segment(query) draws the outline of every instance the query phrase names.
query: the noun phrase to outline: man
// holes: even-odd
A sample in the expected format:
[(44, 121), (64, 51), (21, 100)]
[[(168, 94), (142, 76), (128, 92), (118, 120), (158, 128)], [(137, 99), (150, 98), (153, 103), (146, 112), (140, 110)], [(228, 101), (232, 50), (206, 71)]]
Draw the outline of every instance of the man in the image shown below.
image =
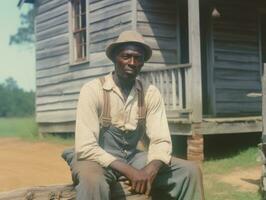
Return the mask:
[[(110, 74), (104, 77), (92, 81), (84, 85), (81, 90), (77, 110), (75, 142), (75, 158), (68, 157), (66, 151), (63, 156), (68, 160), (72, 171), (72, 177), (76, 186), (77, 194), (77, 199), (82, 200), (96, 199), (103, 200), (110, 198), (110, 185), (122, 179), (130, 186), (131, 192), (149, 195), (154, 199), (203, 200), (202, 182), (200, 171), (196, 165), (187, 161), (171, 157), (172, 146), (163, 100), (157, 88), (152, 85), (143, 85), (140, 81), (136, 79), (144, 64), (152, 55), (152, 50), (144, 41), (142, 36), (138, 33), (133, 31), (126, 31), (121, 33), (117, 41), (108, 46), (106, 50), (106, 55), (113, 61), (115, 70)], [(137, 144), (145, 135), (149, 140), (148, 152), (143, 152), (137, 149)]]

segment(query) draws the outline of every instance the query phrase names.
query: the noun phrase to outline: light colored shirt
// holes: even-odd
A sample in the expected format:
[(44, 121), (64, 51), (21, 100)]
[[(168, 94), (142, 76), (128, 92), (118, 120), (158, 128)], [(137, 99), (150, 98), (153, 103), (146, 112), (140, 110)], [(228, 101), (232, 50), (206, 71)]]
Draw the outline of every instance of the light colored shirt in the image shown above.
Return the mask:
[[(126, 101), (125, 101), (121, 92), (114, 82), (111, 73), (105, 77), (105, 82), (103, 86), (98, 78), (85, 84), (81, 89), (77, 109), (75, 143), (75, 149), (78, 159), (96, 161), (105, 168), (118, 158), (116, 158), (100, 147), (98, 143), (100, 130), (100, 124), (103, 105), (103, 90), (108, 90), (110, 93), (110, 100), (112, 125), (122, 130), (123, 130), (126, 135), (127, 130), (136, 130), (138, 119), (138, 98), (137, 91), (140, 87), (137, 81), (133, 87)], [(146, 133), (150, 141), (148, 151), (148, 163), (153, 160), (160, 160), (169, 165), (172, 149), (172, 144), (165, 111), (164, 103), (159, 91), (154, 85), (143, 85), (145, 106), (146, 110)]]

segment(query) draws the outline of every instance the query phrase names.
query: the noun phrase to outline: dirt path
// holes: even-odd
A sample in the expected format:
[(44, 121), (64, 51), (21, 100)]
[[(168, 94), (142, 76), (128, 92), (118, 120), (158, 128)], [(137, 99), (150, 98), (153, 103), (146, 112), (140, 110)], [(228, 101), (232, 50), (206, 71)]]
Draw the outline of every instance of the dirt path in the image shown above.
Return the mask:
[[(69, 169), (66, 163), (61, 158), (61, 153), (66, 146), (66, 145), (43, 142), (30, 142), (13, 138), (0, 138), (0, 192), (7, 191), (23, 187), (39, 186), (44, 185), (72, 183)], [(216, 175), (218, 180), (238, 187), (241, 190), (255, 192), (258, 190), (258, 186), (260, 174), (260, 166), (248, 169), (244, 171), (236, 170), (224, 176)]]
[(261, 172), (261, 168), (258, 164), (258, 166), (244, 170), (242, 169), (236, 170), (224, 176), (218, 178), (223, 182), (227, 183), (233, 186), (235, 186), (239, 188), (239, 190), (253, 192), (257, 192), (259, 188)]
[(65, 145), (48, 143), (46, 142), (30, 142), (18, 139), (12, 138), (0, 138), (0, 191), (6, 191), (16, 189), (21, 187), (25, 187), (45, 185), (56, 184), (71, 183), (71, 179), (69, 169), (65, 162), (61, 158), (61, 153), (66, 146)]

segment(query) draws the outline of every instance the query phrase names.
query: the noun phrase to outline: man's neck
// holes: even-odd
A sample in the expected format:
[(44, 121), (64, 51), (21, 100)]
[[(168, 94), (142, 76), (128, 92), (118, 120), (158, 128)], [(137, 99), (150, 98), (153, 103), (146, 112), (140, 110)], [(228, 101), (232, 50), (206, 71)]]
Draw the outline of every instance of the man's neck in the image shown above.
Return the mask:
[(125, 80), (122, 78), (116, 75), (118, 74), (114, 73), (113, 74), (112, 73), (113, 79), (115, 83), (118, 87), (122, 93), (123, 96), (125, 100), (126, 100), (129, 95), (130, 92), (132, 88), (135, 83), (135, 79), (134, 81)]

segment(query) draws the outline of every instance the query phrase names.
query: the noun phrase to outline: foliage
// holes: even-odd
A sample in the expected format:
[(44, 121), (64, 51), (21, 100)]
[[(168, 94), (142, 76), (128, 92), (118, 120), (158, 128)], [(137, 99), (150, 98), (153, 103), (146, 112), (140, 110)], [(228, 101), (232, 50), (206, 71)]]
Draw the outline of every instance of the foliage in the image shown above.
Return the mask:
[(16, 82), (13, 78), (7, 78), (4, 83), (0, 84), (0, 100), (1, 98), (0, 105), (0, 117), (4, 117), (25, 116), (29, 116), (34, 114), (35, 110), (35, 94), (33, 91), (27, 92), (20, 88), (18, 86)]
[(35, 12), (34, 8), (30, 8), (26, 13), (22, 13), (20, 16), (21, 21), (16, 33), (14, 35), (10, 35), (9, 42), (10, 45), (16, 44), (20, 45), (21, 44), (32, 44), (34, 41), (34, 20)]

